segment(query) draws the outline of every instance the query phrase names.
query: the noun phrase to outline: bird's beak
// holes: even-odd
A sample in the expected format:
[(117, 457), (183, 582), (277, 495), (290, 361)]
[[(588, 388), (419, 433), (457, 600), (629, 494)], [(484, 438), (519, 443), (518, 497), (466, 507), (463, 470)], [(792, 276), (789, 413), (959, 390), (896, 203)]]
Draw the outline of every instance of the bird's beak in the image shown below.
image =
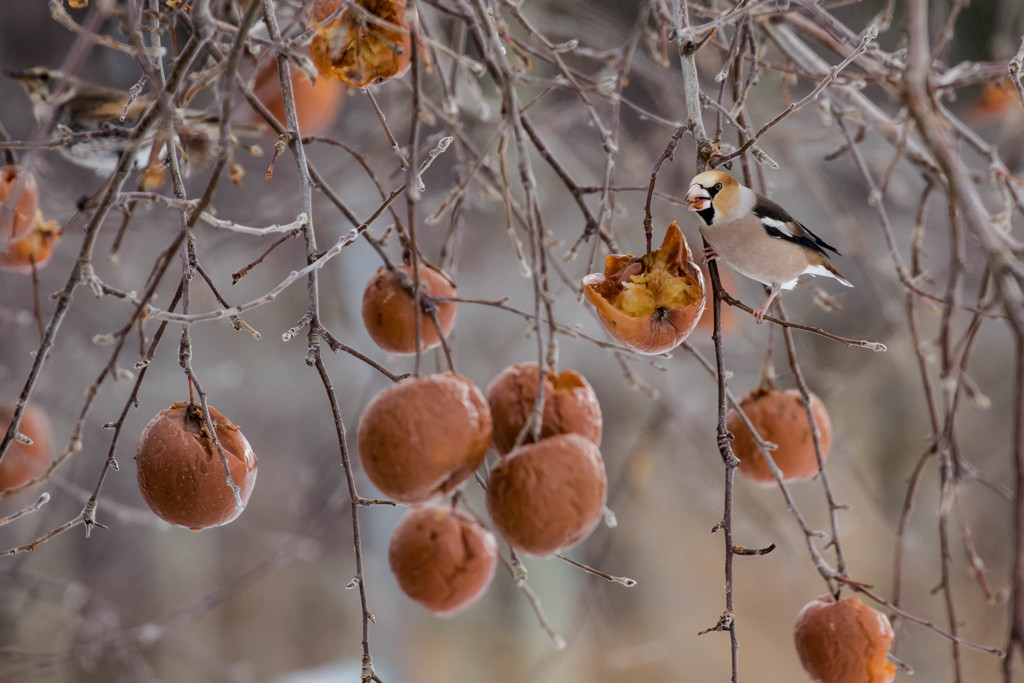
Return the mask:
[(5, 70), (0, 70), (0, 74), (23, 83), (26, 83), (32, 80), (32, 75), (27, 71), (9, 70), (3, 69)]
[(711, 196), (706, 189), (699, 184), (694, 184), (689, 189), (685, 197), (685, 202), (691, 211), (700, 211), (708, 207), (711, 202)]

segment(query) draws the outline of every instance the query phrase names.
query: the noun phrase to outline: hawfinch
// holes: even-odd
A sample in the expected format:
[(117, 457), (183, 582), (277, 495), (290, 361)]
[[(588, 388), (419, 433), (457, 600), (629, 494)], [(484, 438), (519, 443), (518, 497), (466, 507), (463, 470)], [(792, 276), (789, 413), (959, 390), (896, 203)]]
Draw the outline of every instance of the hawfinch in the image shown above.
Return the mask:
[(753, 315), (761, 325), (766, 311), (780, 290), (793, 289), (802, 274), (831, 277), (848, 287), (854, 286), (843, 277), (829, 261), (828, 251), (838, 254), (836, 250), (796, 220), (782, 207), (739, 183), (735, 178), (721, 171), (708, 171), (695, 176), (684, 199), (688, 207), (699, 215), (705, 224), (700, 230), (710, 247), (705, 249), (705, 262), (721, 258), (738, 272), (771, 287), (768, 299)]

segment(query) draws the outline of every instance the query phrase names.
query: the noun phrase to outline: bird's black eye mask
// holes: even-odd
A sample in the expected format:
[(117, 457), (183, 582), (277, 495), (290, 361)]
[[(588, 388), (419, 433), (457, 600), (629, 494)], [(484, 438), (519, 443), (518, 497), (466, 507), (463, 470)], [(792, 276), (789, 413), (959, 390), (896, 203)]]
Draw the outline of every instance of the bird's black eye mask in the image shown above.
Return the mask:
[[(711, 225), (715, 214), (715, 210), (713, 205), (713, 201), (710, 201), (705, 209), (696, 212), (704, 221), (706, 225)], [(704, 188), (708, 193), (712, 200), (722, 190), (723, 185), (719, 182), (710, 187)]]
[(709, 203), (707, 208), (696, 212), (704, 221), (706, 225), (711, 225), (715, 214), (713, 204)]

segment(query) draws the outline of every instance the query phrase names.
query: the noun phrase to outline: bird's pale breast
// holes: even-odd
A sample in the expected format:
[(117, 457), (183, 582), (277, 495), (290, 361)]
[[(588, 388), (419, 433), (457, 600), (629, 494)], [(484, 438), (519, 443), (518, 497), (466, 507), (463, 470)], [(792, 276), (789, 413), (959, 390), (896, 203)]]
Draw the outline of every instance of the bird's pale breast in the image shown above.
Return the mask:
[(759, 219), (754, 215), (721, 225), (700, 227), (701, 232), (720, 257), (741, 274), (768, 285), (775, 283), (793, 285), (795, 280), (806, 270), (809, 264), (807, 253), (802, 247), (785, 240), (772, 237), (764, 230)]

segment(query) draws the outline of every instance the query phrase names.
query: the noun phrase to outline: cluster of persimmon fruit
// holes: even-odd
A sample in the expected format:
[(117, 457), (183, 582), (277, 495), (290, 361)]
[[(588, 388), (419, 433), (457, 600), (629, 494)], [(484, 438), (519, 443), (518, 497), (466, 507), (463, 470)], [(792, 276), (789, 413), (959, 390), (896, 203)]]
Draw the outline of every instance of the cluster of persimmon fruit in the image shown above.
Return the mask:
[[(668, 352), (680, 345), (708, 316), (703, 315), (710, 299), (701, 269), (691, 259), (687, 241), (674, 220), (668, 227), (660, 248), (639, 257), (631, 253), (607, 255), (604, 273), (589, 274), (582, 281), (583, 295), (593, 306), (602, 325), (620, 343), (640, 353), (655, 354)], [(771, 458), (784, 482), (812, 479), (821, 469), (801, 394), (796, 390), (776, 391), (772, 386), (760, 386), (739, 400), (739, 407), (764, 442), (772, 443)], [(735, 438), (733, 448), (740, 462), (739, 471), (755, 484), (767, 486), (777, 483), (776, 477), (757, 440), (737, 410), (730, 410), (726, 425)], [(823, 403), (815, 394), (809, 394), (810, 406), (819, 432), (822, 461), (826, 458), (831, 444), (831, 422)]]
[[(467, 608), (484, 593), (494, 575), (499, 554), (495, 535), (471, 511), (458, 509), (456, 492), (478, 471), (491, 447), (499, 454), (484, 482), (487, 508), (492, 527), (514, 549), (538, 557), (551, 556), (583, 540), (600, 523), (608, 485), (601, 453), (602, 415), (595, 392), (580, 373), (526, 362), (503, 369), (483, 392), (463, 375), (443, 373), (404, 379), (381, 391), (364, 410), (357, 429), (358, 455), (365, 474), (387, 498), (410, 507), (395, 529), (389, 546), (389, 564), (403, 593), (434, 613), (449, 616)], [(249, 501), (256, 479), (257, 457), (239, 428), (213, 407), (177, 401), (145, 426), (135, 455), (141, 495), (153, 512), (171, 524), (199, 531), (235, 520)], [(581, 290), (605, 329), (622, 344), (643, 354), (665, 353), (682, 343), (698, 326), (710, 329), (704, 312), (712, 296), (676, 222), (670, 224), (660, 248), (641, 256), (609, 254), (603, 272), (584, 277)], [(330, 124), (341, 105), (343, 86), (362, 87), (401, 75), (409, 68), (410, 34), (405, 23), (406, 0), (315, 0), (306, 19), (313, 34), (310, 52), (320, 77), (315, 83), (294, 69), (294, 93), (302, 131), (315, 134)], [(820, 435), (818, 456), (800, 392), (760, 386), (738, 401), (761, 444), (735, 409), (727, 417), (741, 474), (757, 485), (810, 479), (818, 473), (831, 443), (831, 422), (822, 401), (812, 393), (809, 404)], [(809, 676), (823, 683), (888, 683), (895, 673), (886, 657), (893, 632), (885, 616), (853, 597), (844, 600), (828, 595), (808, 603), (798, 615), (795, 634), (797, 652)], [(444, 273), (423, 263), (380, 268), (365, 286), (361, 315), (369, 335), (382, 350), (399, 355), (422, 352), (442, 344), (455, 326), (456, 286)], [(56, 223), (42, 220), (35, 177), (23, 168), (0, 168), (0, 267), (26, 272), (45, 263), (61, 233)], [(0, 464), (0, 491), (22, 486), (45, 471), (52, 458), (50, 425), (43, 410), (30, 402), (23, 413), (18, 438)], [(279, 120), (285, 120), (275, 62), (256, 74), (256, 94)], [(9, 425), (15, 403), (0, 404), (0, 430)], [(735, 319), (724, 317), (723, 331), (735, 327)], [(774, 467), (765, 459), (763, 443), (767, 441)]]
[[(497, 375), (484, 393), (465, 376), (443, 373), (403, 379), (380, 392), (365, 409), (358, 424), (357, 447), (363, 470), (374, 485), (392, 501), (412, 506), (396, 528), (389, 547), (389, 564), (402, 591), (436, 614), (449, 615), (465, 609), (485, 591), (494, 574), (498, 556), (498, 542), (482, 521), (452, 504), (436, 504), (439, 499), (455, 492), (478, 471), (492, 445), (500, 456), (485, 480), (487, 510), (494, 529), (515, 549), (534, 556), (547, 557), (584, 539), (600, 521), (606, 498), (607, 479), (599, 448), (603, 420), (595, 392), (580, 374), (569, 369), (557, 373), (535, 362), (512, 365)], [(420, 353), (441, 344), (454, 327), (457, 307), (455, 285), (442, 272), (422, 263), (416, 266), (381, 267), (364, 287), (362, 318), (371, 338), (383, 349), (393, 353)], [(535, 411), (538, 397), (544, 404)]]
[[(708, 329), (710, 316), (702, 315), (712, 300), (701, 270), (690, 258), (689, 247), (676, 222), (670, 223), (660, 248), (638, 257), (631, 253), (607, 255), (604, 272), (587, 275), (582, 282), (583, 295), (594, 307), (599, 321), (616, 340), (637, 352), (648, 354), (665, 353), (677, 347), (700, 325)], [(741, 474), (758, 486), (811, 479), (818, 474), (831, 446), (831, 421), (822, 400), (811, 392), (807, 398), (819, 436), (817, 448), (801, 393), (794, 389), (779, 391), (766, 382), (737, 401), (740, 410), (729, 410), (726, 427), (734, 436), (733, 446)], [(798, 654), (806, 671), (819, 683), (887, 683), (895, 676), (895, 667), (885, 659), (894, 634), (885, 616), (853, 597), (841, 601), (829, 594), (806, 605), (799, 615), (795, 633)], [(736, 321), (723, 315), (722, 331), (732, 328)]]

